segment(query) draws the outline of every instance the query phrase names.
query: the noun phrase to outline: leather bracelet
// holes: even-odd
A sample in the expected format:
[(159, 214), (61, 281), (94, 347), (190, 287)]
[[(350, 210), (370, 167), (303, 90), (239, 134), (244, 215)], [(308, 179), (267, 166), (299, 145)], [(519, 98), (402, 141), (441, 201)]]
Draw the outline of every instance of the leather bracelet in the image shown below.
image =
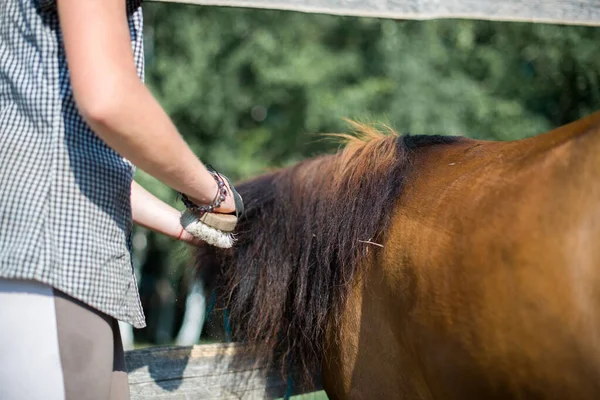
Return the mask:
[(179, 195), (186, 208), (195, 214), (201, 216), (207, 213), (212, 213), (216, 208), (220, 207), (221, 203), (225, 200), (228, 193), (224, 180), (218, 172), (211, 168), (210, 167), (209, 172), (213, 177), (217, 183), (218, 187), (217, 192), (212, 202), (208, 205), (198, 205), (193, 202), (183, 193), (179, 192)]

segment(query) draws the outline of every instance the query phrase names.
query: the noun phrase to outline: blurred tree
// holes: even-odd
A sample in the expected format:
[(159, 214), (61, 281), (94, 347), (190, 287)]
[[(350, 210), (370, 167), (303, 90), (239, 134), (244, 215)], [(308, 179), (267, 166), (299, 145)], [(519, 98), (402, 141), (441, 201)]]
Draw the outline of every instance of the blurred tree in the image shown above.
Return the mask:
[(270, 167), (284, 165), (330, 148), (315, 134), (345, 130), (344, 117), (388, 122), (402, 132), (459, 134), (482, 138), (506, 140), (532, 135), (576, 118), (597, 108), (600, 103), (600, 57), (595, 56), (600, 30), (594, 28), (535, 24), (453, 20), (431, 21), (397, 21), (380, 19), (328, 16), (278, 11), (174, 5), (154, 3), (146, 5), (148, 83), (200, 157), (236, 178), (252, 176)]

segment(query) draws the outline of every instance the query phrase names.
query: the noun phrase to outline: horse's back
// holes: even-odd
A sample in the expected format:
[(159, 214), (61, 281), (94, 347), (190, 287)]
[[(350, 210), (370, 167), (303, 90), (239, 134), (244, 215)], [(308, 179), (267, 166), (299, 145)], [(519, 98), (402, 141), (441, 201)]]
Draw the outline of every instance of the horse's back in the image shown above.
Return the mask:
[[(395, 215), (381, 252), (353, 292), (342, 327), (352, 345), (332, 357), (344, 361), (347, 378), (344, 391), (358, 398), (369, 394), (362, 389), (370, 385), (375, 398), (387, 395), (410, 398), (437, 398), (450, 399), (495, 398), (600, 399), (600, 259), (600, 163), (596, 155), (600, 150), (600, 117), (600, 113), (535, 138), (511, 142), (491, 142), (463, 139), (451, 144), (427, 146), (414, 150), (412, 164), (404, 191), (395, 207)], [(379, 371), (368, 370), (375, 360), (380, 367)]]

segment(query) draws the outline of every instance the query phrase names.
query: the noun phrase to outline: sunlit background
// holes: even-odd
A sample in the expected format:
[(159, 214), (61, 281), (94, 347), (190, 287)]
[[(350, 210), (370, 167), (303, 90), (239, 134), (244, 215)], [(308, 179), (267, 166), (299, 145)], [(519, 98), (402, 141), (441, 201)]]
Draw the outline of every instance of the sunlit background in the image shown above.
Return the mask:
[[(535, 135), (600, 109), (600, 28), (518, 23), (451, 20), (421, 22), (317, 15), (287, 12), (145, 3), (146, 81), (199, 157), (235, 180), (252, 177), (274, 167), (285, 166), (312, 155), (336, 150), (331, 143), (319, 139), (321, 133), (346, 131), (344, 118), (387, 123), (401, 133), (462, 135), (483, 139), (512, 140)], [(149, 327), (134, 332), (135, 346), (227, 341), (226, 314), (209, 312), (209, 321), (191, 320), (192, 329), (184, 335), (180, 330), (188, 292), (194, 287), (196, 310), (210, 310), (211, 299), (202, 295), (202, 284), (195, 279), (190, 248), (137, 227), (134, 238), (135, 265)], [(139, 170), (136, 179), (153, 193), (181, 209), (174, 192)]]

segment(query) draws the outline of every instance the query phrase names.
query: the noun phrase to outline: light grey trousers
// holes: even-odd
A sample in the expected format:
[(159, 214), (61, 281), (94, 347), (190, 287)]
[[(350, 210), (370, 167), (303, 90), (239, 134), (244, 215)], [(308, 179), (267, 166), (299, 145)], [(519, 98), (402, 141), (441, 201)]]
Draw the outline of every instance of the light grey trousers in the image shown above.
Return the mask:
[(46, 285), (31, 281), (0, 279), (0, 400), (122, 400), (129, 399), (129, 389), (121, 340), (117, 321)]

